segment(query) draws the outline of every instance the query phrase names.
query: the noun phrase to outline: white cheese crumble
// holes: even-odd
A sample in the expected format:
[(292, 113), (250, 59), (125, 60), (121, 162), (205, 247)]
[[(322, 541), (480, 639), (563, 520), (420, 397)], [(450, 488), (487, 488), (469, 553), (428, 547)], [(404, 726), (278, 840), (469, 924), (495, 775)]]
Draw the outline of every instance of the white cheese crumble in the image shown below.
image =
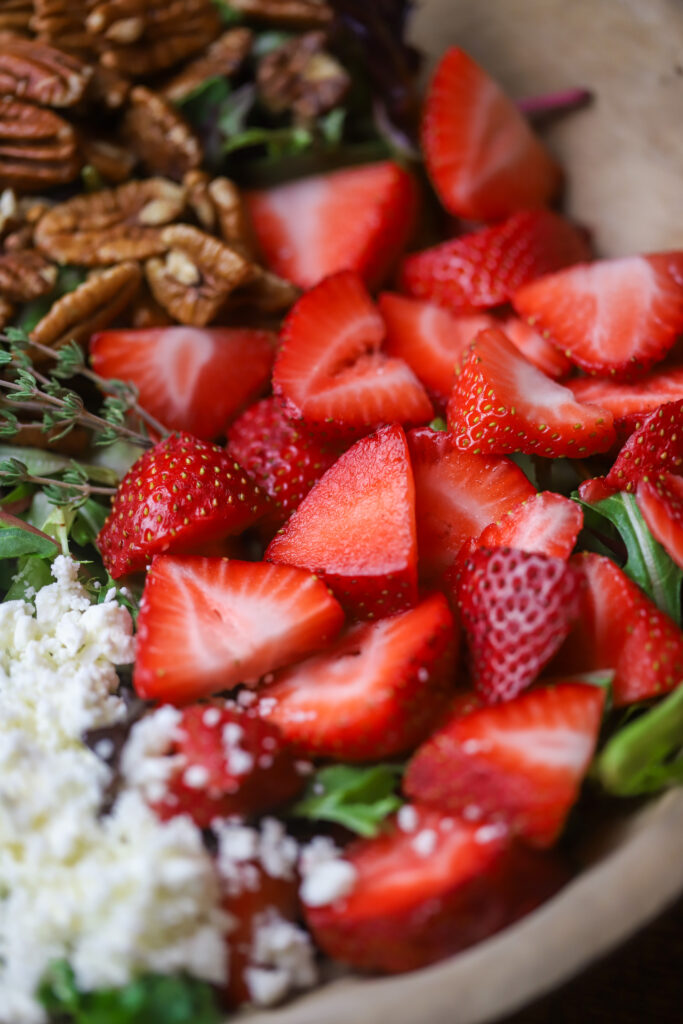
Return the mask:
[(165, 705), (146, 715), (133, 725), (122, 753), (120, 769), (127, 786), (137, 789), (152, 804), (161, 802), (166, 795), (168, 781), (185, 762), (183, 755), (169, 753), (182, 717), (181, 711), (169, 705)]
[(349, 894), (355, 885), (357, 873), (353, 865), (341, 857), (341, 852), (329, 837), (317, 836), (302, 850), (299, 865), (302, 880), (299, 892), (302, 901), (306, 906), (315, 907), (328, 905)]
[(281, 821), (273, 818), (266, 818), (261, 821), (259, 829), (246, 826), (238, 821), (217, 822), (214, 827), (218, 842), (218, 870), (229, 895), (237, 895), (246, 890), (256, 890), (260, 884), (260, 874), (257, 865), (271, 877), (287, 880), (294, 880), (299, 854), (297, 841), (287, 834)]
[(255, 933), (249, 959), (249, 965), (245, 970), (245, 978), (251, 1001), (257, 1005), (268, 1006), (279, 1002), (291, 991), (312, 986), (317, 980), (314, 951), (309, 935), (295, 924), (282, 918), (274, 908), (270, 908), (256, 919)]

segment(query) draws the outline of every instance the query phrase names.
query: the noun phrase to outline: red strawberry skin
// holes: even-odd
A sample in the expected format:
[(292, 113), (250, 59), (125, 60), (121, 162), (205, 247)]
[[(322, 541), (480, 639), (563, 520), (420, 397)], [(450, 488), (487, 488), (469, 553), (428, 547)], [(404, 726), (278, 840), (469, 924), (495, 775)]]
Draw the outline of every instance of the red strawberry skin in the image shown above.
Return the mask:
[(557, 380), (561, 380), (568, 376), (572, 369), (572, 365), (565, 355), (554, 346), (540, 333), (519, 317), (511, 315), (504, 319), (501, 328), (509, 339), (529, 361), (550, 378)]
[(133, 679), (134, 688), (141, 698), (184, 704), (256, 679), (322, 648), (340, 631), (344, 620), (342, 610), (322, 582), (305, 571), (291, 567), (196, 556), (158, 556), (147, 575), (138, 620), (137, 647)]
[(279, 728), (283, 736), (304, 755), (360, 762), (392, 757), (413, 749), (433, 728), (453, 688), (458, 636), (451, 612), (443, 594), (434, 594), (413, 609), (373, 623), (356, 624), (339, 637), (329, 649), (281, 673), (263, 693), (262, 713)]
[(421, 579), (429, 582), (438, 580), (453, 563), (464, 542), (471, 537), (476, 538), (487, 525), (499, 519), (506, 511), (535, 494), (534, 488), (522, 471), (512, 461), (500, 456), (487, 456), (458, 451), (445, 432), (427, 428), (414, 429), (407, 434), (415, 482), (418, 554)]
[(462, 371), (458, 377), (448, 405), (448, 427), (457, 448), (479, 454), (504, 454), (519, 451), (551, 457), (584, 457), (609, 450), (615, 439), (611, 413), (594, 406), (578, 404), (570, 390), (551, 380), (525, 359), (500, 330), (489, 330), (478, 334)]
[(405, 434), (400, 426), (394, 425), (380, 430), (356, 443), (325, 473), (267, 548), (265, 559), (276, 563), (301, 566), (321, 575), (350, 615), (365, 619), (379, 617), (414, 606), (417, 599), (417, 547), (415, 509), (415, 487)]
[(545, 335), (579, 367), (590, 373), (622, 379), (640, 376), (667, 354), (683, 329), (683, 252), (672, 252), (605, 261), (568, 268), (522, 287), (512, 296), (516, 312)]
[(542, 492), (531, 496), (504, 512), (498, 520), (485, 528), (478, 539), (478, 546), (490, 548), (507, 547), (529, 552), (536, 552), (555, 558), (568, 559), (572, 552), (583, 524), (583, 512), (577, 503), (553, 492)]
[(488, 703), (510, 700), (531, 684), (561, 646), (579, 612), (582, 579), (579, 572), (561, 559), (505, 548), (478, 548), (467, 560), (460, 575), (457, 598), (470, 655), (472, 678), (478, 694)]
[(420, 747), (409, 763), (403, 786), (409, 798), (438, 807), (442, 812), (463, 813), (478, 819), (501, 822), (528, 842), (543, 848), (554, 843), (578, 795), (579, 787), (592, 759), (600, 729), (605, 693), (601, 688), (582, 684), (561, 683), (527, 692), (504, 704), (455, 716)]
[(100, 376), (132, 382), (137, 389), (140, 404), (165, 426), (173, 430), (185, 431), (200, 439), (212, 440), (223, 434), (227, 425), (241, 409), (267, 389), (275, 348), (275, 336), (269, 332), (242, 328), (196, 328), (182, 325), (162, 328), (108, 330), (94, 335), (90, 344), (91, 364)]
[(305, 908), (306, 921), (318, 945), (330, 956), (359, 970), (397, 973), (417, 969), (454, 954), (500, 930), (548, 898), (566, 881), (567, 875), (554, 859), (511, 842), (504, 826), (479, 826), (419, 805), (413, 805), (416, 829), (405, 833), (395, 817), (380, 837), (357, 841), (345, 850), (345, 857), (356, 870), (356, 883), (349, 895), (327, 906)]
[(683, 568), (683, 477), (669, 473), (664, 473), (657, 480), (643, 479), (638, 483), (636, 495), (637, 504), (650, 531), (678, 566)]
[(412, 234), (417, 218), (419, 193), (414, 178), (397, 164), (388, 161), (375, 164), (340, 170), (259, 191), (247, 192), (246, 199), (259, 244), (268, 266), (276, 273), (305, 289), (313, 287), (325, 277), (343, 270), (355, 270), (372, 289), (378, 287), (393, 267)]
[(542, 275), (590, 258), (590, 253), (583, 235), (575, 227), (558, 215), (546, 210), (526, 210), (514, 214), (503, 222), (476, 232), (449, 240), (429, 249), (407, 256), (402, 265), (400, 277), (402, 289), (412, 296), (437, 302), (455, 313), (465, 313), (495, 307), (509, 301), (519, 288)]
[(273, 371), (273, 390), (285, 403), (287, 412), (294, 418), (301, 418), (313, 428), (326, 433), (357, 436), (385, 423), (398, 422), (415, 425), (429, 421), (434, 412), (423, 386), (407, 364), (380, 351), (385, 332), (384, 322), (358, 274), (346, 270), (325, 279), (299, 299), (290, 312), (281, 331), (281, 346)]
[(105, 566), (114, 578), (146, 568), (154, 555), (164, 552), (200, 551), (203, 545), (209, 545), (227, 536), (240, 533), (259, 519), (267, 509), (267, 498), (237, 463), (218, 446), (184, 434), (174, 434), (157, 444), (137, 460), (121, 481), (113, 500), (111, 511), (98, 537), (97, 543)]
[(445, 208), (453, 214), (466, 219), (488, 221), (499, 220), (520, 209), (544, 206), (558, 190), (561, 176), (558, 168), (515, 105), (492, 79), (463, 50), (453, 47), (446, 51), (436, 71), (428, 91), (422, 119), (422, 146), (429, 175)]
[(606, 484), (604, 477), (595, 477), (582, 481), (578, 488), (578, 492), (580, 499), (588, 504), (595, 504), (612, 496), (618, 491)]
[(653, 371), (633, 382), (626, 383), (604, 378), (582, 377), (569, 381), (566, 385), (572, 390), (578, 402), (600, 406), (612, 413), (619, 436), (624, 439), (636, 428), (639, 420), (663, 404), (683, 399), (683, 366), (665, 366)]
[(605, 478), (606, 485), (632, 493), (641, 480), (655, 480), (666, 472), (679, 473), (683, 464), (683, 399), (662, 406), (643, 418), (641, 425), (632, 433), (619, 453), (611, 469)]
[(294, 755), (277, 729), (254, 713), (229, 704), (219, 705), (200, 704), (184, 708), (168, 753), (178, 761), (178, 768), (167, 782), (165, 796), (153, 806), (162, 821), (180, 814), (188, 814), (199, 828), (207, 828), (214, 819), (235, 815), (245, 817), (260, 814), (294, 799), (303, 788), (305, 780), (297, 771)]

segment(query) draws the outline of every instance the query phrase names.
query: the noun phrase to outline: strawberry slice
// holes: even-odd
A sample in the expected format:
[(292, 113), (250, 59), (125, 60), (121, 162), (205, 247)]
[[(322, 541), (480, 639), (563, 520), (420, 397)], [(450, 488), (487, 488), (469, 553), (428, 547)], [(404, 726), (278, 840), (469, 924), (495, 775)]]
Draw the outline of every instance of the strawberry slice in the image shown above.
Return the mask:
[(508, 547), (527, 552), (535, 552), (556, 558), (569, 559), (583, 524), (583, 512), (576, 502), (553, 492), (542, 492), (533, 495), (503, 512), (499, 520), (486, 527), (478, 538), (478, 546), (490, 548)]
[(364, 971), (405, 972), (448, 957), (500, 930), (551, 896), (567, 878), (555, 860), (511, 841), (503, 825), (476, 825), (420, 805), (406, 805), (378, 838), (360, 840), (345, 849), (344, 856), (355, 869), (355, 884), (348, 896), (325, 906), (304, 908), (307, 923), (318, 945), (332, 958)]
[(460, 576), (457, 597), (469, 650), (471, 671), (475, 689), (489, 703), (510, 700), (532, 683), (564, 642), (580, 609), (581, 575), (575, 568), (559, 558), (505, 548), (479, 548), (468, 558)]
[(353, 445), (321, 478), (268, 547), (265, 557), (270, 561), (301, 566), (321, 575), (350, 614), (358, 618), (372, 618), (392, 613), (414, 605), (417, 599), (417, 553), (414, 482), (405, 435), (401, 426), (384, 427)]
[(618, 491), (606, 484), (604, 477), (598, 476), (582, 481), (578, 488), (578, 493), (581, 500), (588, 504), (595, 504), (612, 496)]
[(582, 233), (559, 215), (546, 210), (526, 210), (515, 214), (499, 224), (443, 242), (436, 246), (407, 256), (401, 267), (401, 287), (411, 295), (435, 301), (457, 314), (495, 307), (509, 301), (518, 288), (542, 275), (590, 258), (590, 251)]
[(238, 534), (259, 519), (267, 509), (267, 498), (237, 463), (218, 446), (183, 433), (162, 440), (137, 460), (123, 478), (114, 497), (111, 511), (98, 537), (97, 543), (105, 566), (115, 580), (125, 574), (143, 570), (157, 553), (197, 551), (231, 534)]
[(392, 293), (383, 293), (379, 298), (379, 308), (386, 326), (387, 336), (385, 346), (387, 354), (405, 360), (438, 405), (444, 409), (454, 383), (456, 367), (479, 331), (496, 325), (496, 319), (486, 313), (455, 315), (433, 302), (415, 299)]
[(455, 445), (461, 450), (470, 450), (475, 453), (500, 454), (519, 451), (551, 457), (572, 456), (581, 458), (610, 449), (615, 439), (611, 413), (596, 407), (579, 404), (569, 389), (550, 379), (523, 357), (501, 331), (492, 329), (481, 333), (471, 347), (471, 352), (457, 381), (448, 405), (448, 424)]
[(580, 570), (586, 583), (581, 600), (581, 614), (551, 667), (551, 672), (566, 675), (613, 669), (612, 691), (613, 703), (617, 707), (659, 696), (677, 686), (683, 679), (683, 632), (664, 612), (660, 611), (634, 583), (608, 558), (592, 553), (581, 553), (572, 559), (573, 564)]
[(504, 93), (495, 81), (460, 48), (449, 48), (441, 60), (428, 91), (422, 119), (422, 146), (429, 175), (444, 206), (453, 214), (467, 219), (489, 221), (501, 219), (520, 209), (540, 207), (548, 203), (559, 187), (561, 176), (559, 169), (515, 105)]
[(431, 404), (419, 380), (403, 360), (390, 357), (379, 351), (385, 332), (383, 321), (358, 275), (348, 270), (327, 278), (305, 295), (294, 305), (282, 328), (280, 349), (273, 371), (274, 392), (285, 399), (288, 413), (320, 429), (338, 433), (365, 432), (384, 423), (399, 422), (417, 425), (429, 420), (433, 414)]
[(510, 508), (535, 494), (534, 488), (522, 471), (510, 460), (500, 456), (484, 456), (456, 450), (446, 433), (428, 428), (419, 428), (409, 432), (408, 441), (415, 481), (418, 556), (420, 575), (427, 581), (438, 580), (453, 563), (465, 540), (479, 536), (484, 527), (498, 519)]
[(643, 418), (640, 425), (629, 437), (605, 478), (606, 485), (622, 491), (633, 492), (641, 480), (655, 481), (660, 476), (667, 473), (678, 473), (683, 463), (683, 398), (675, 402), (665, 404)]
[(560, 833), (594, 753), (601, 724), (605, 693), (600, 687), (582, 684), (562, 683), (523, 694), (502, 705), (475, 710), (465, 716), (455, 716), (419, 748), (408, 765), (403, 790), (412, 799), (433, 805), (443, 812), (463, 812), (468, 816), (503, 822), (525, 840), (540, 847), (550, 846)]
[(619, 437), (625, 440), (646, 414), (666, 403), (683, 399), (683, 366), (667, 366), (651, 372), (631, 384), (607, 379), (584, 377), (568, 381), (566, 386), (571, 389), (578, 402), (599, 406), (612, 413)]
[(162, 821), (180, 814), (188, 814), (199, 828), (207, 828), (215, 818), (257, 815), (294, 799), (302, 789), (305, 780), (297, 770), (294, 755), (278, 729), (253, 712), (228, 703), (192, 705), (184, 709), (166, 753), (173, 759), (174, 767), (165, 784), (165, 794), (153, 806)]
[(568, 268), (526, 285), (513, 295), (513, 303), (518, 313), (539, 329), (578, 366), (592, 373), (623, 378), (640, 375), (665, 356), (683, 330), (683, 251), (602, 261)]
[(271, 499), (273, 507), (267, 521), (277, 530), (298, 506), (314, 484), (339, 456), (340, 447), (326, 444), (307, 430), (301, 421), (292, 421), (286, 415), (281, 402), (274, 398), (267, 398), (247, 409), (231, 426), (228, 433), (228, 451), (247, 471)]
[(519, 317), (512, 315), (505, 318), (500, 326), (508, 338), (525, 357), (547, 376), (556, 380), (562, 380), (572, 371), (572, 365), (565, 355), (556, 348), (540, 333)]
[(195, 556), (158, 556), (148, 572), (138, 618), (137, 650), (133, 678), (134, 687), (140, 697), (174, 703), (185, 703), (253, 680), (325, 646), (341, 629), (344, 619), (341, 609), (322, 582), (299, 568)]
[(663, 473), (656, 481), (642, 479), (637, 486), (636, 499), (638, 507), (650, 531), (678, 566), (683, 568), (683, 477), (669, 473)]
[(140, 404), (167, 427), (189, 433), (201, 439), (211, 440), (224, 433), (227, 425), (239, 411), (267, 388), (274, 355), (275, 337), (270, 332), (239, 328), (196, 328), (183, 326), (161, 328), (108, 330), (94, 335), (90, 345), (92, 367), (100, 376), (128, 381), (137, 387)]
[(279, 728), (283, 736), (305, 755), (335, 758), (353, 762), (371, 761), (405, 753), (426, 737), (443, 710), (453, 685), (457, 636), (452, 615), (443, 594), (434, 594), (413, 609), (374, 623), (360, 623), (348, 629), (327, 651), (285, 671), (265, 690), (261, 705), (262, 713)]
[(414, 178), (396, 163), (389, 161), (340, 170), (263, 190), (247, 192), (246, 199), (256, 235), (267, 264), (275, 273), (306, 289), (314, 286), (325, 277), (347, 269), (356, 271), (371, 288), (378, 287), (393, 267), (412, 234), (417, 217), (419, 195)]

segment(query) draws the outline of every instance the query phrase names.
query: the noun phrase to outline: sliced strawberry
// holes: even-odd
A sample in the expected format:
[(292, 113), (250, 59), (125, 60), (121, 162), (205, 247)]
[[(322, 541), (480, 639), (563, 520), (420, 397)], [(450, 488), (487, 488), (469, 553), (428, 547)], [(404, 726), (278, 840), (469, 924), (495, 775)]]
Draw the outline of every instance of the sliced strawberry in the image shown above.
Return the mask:
[(518, 288), (542, 275), (590, 258), (590, 252), (584, 237), (575, 227), (557, 214), (544, 210), (525, 210), (496, 225), (446, 241), (434, 247), (407, 256), (401, 267), (401, 287), (412, 296), (435, 301), (457, 314), (494, 307), (509, 301)]
[(238, 328), (196, 328), (183, 326), (134, 330), (109, 330), (94, 335), (90, 344), (91, 364), (100, 376), (133, 382), (138, 392), (140, 404), (167, 427), (187, 432), (202, 439), (211, 440), (223, 434), (227, 425), (239, 411), (267, 389), (275, 348), (275, 337), (270, 332)]
[(174, 703), (185, 703), (250, 681), (324, 647), (342, 629), (343, 612), (322, 582), (305, 571), (291, 567), (194, 556), (158, 556), (148, 573), (138, 619), (137, 647), (133, 683), (140, 697)]
[(511, 315), (505, 318), (501, 326), (503, 331), (509, 339), (530, 362), (549, 377), (556, 380), (562, 380), (572, 371), (572, 365), (565, 355), (554, 346), (540, 333), (519, 317)]
[(393, 267), (412, 234), (416, 222), (419, 196), (413, 177), (394, 162), (386, 162), (344, 169), (259, 191), (247, 192), (246, 199), (256, 235), (267, 264), (274, 272), (304, 288), (310, 288), (327, 276), (346, 269), (356, 271), (371, 288), (378, 287)]
[(304, 567), (322, 575), (346, 609), (357, 618), (370, 618), (390, 614), (415, 604), (417, 597), (417, 554), (414, 481), (404, 432), (398, 425), (384, 428), (354, 444), (321, 478), (268, 547), (265, 557), (271, 561)]
[(604, 477), (595, 477), (582, 481), (578, 488), (578, 492), (580, 499), (588, 504), (595, 504), (612, 496), (618, 491), (606, 484)]
[(497, 325), (495, 318), (485, 313), (456, 316), (438, 304), (385, 292), (379, 298), (379, 308), (386, 326), (387, 336), (385, 349), (388, 354), (404, 360), (410, 367), (440, 407), (445, 407), (454, 383), (456, 367), (479, 331)]
[(522, 287), (513, 297), (513, 303), (518, 313), (539, 329), (578, 366), (589, 372), (623, 378), (640, 375), (665, 356), (683, 330), (683, 251), (597, 262), (565, 269)]
[(340, 446), (326, 444), (307, 430), (301, 421), (292, 421), (286, 415), (281, 402), (274, 398), (267, 398), (250, 407), (231, 426), (228, 433), (228, 451), (248, 472), (271, 499), (273, 508), (267, 519), (276, 528), (280, 527), (298, 506), (314, 484), (339, 456)]
[(679, 473), (683, 463), (683, 398), (675, 402), (665, 404), (643, 418), (640, 426), (630, 435), (604, 480), (607, 485), (623, 491), (633, 492), (641, 480), (655, 481), (660, 476), (667, 473)]
[(284, 323), (281, 335), (282, 344), (273, 371), (274, 392), (285, 399), (291, 414), (329, 432), (365, 432), (384, 423), (395, 422), (418, 424), (431, 419), (433, 411), (426, 392), (413, 372), (403, 360), (390, 357), (379, 351), (385, 332), (383, 321), (358, 275), (349, 271), (340, 273), (324, 280), (296, 303)]
[(412, 799), (433, 805), (445, 812), (461, 812), (467, 816), (503, 822), (524, 839), (540, 847), (551, 845), (560, 833), (594, 753), (601, 724), (605, 693), (600, 687), (582, 684), (560, 683), (555, 686), (535, 689), (503, 704), (454, 717), (419, 748), (409, 763), (404, 782), (405, 793)]
[(201, 551), (202, 546), (241, 532), (260, 518), (267, 509), (268, 500), (237, 463), (218, 446), (183, 433), (162, 440), (137, 460), (123, 478), (114, 497), (110, 514), (98, 536), (97, 542), (105, 566), (114, 578), (144, 569), (156, 553), (167, 552)]
[(613, 669), (612, 693), (614, 706), (621, 706), (659, 696), (677, 686), (683, 678), (683, 632), (665, 613), (660, 611), (632, 581), (608, 558), (592, 553), (584, 553), (573, 557), (573, 561), (583, 574), (586, 584), (582, 595), (580, 616), (551, 667), (551, 672), (566, 675)]
[(460, 577), (457, 597), (469, 650), (472, 676), (475, 689), (488, 703), (510, 700), (532, 683), (561, 646), (579, 613), (582, 580), (579, 572), (560, 558), (503, 548), (478, 548), (468, 559)]
[(527, 552), (535, 552), (566, 560), (572, 552), (583, 524), (583, 514), (579, 504), (553, 492), (542, 492), (533, 495), (503, 512), (497, 521), (486, 527), (478, 539), (478, 546), (491, 548), (508, 547)]
[(548, 856), (511, 842), (504, 825), (476, 825), (420, 805), (408, 805), (412, 829), (404, 832), (399, 823), (409, 818), (404, 809), (378, 838), (357, 841), (343, 852), (356, 872), (354, 887), (347, 896), (328, 905), (305, 908), (307, 923), (318, 945), (331, 957), (364, 971), (402, 972), (422, 967), (453, 954), (497, 932), (549, 897), (566, 879), (566, 873)]
[(619, 437), (624, 440), (637, 427), (637, 423), (647, 414), (665, 403), (683, 399), (683, 367), (667, 366), (651, 372), (632, 383), (625, 383), (607, 379), (584, 377), (568, 381), (567, 385), (572, 391), (577, 401), (602, 407), (612, 413)]
[(207, 828), (215, 818), (257, 815), (294, 799), (303, 787), (305, 779), (297, 770), (294, 755), (278, 729), (250, 710), (244, 710), (233, 704), (211, 705), (202, 704), (186, 707), (175, 730), (167, 754), (174, 759), (174, 768), (166, 782), (164, 796), (154, 804), (155, 812), (164, 820), (182, 814), (188, 814), (199, 828)]
[(459, 48), (450, 48), (442, 58), (430, 85), (423, 113), (422, 128), (422, 144), (428, 171), (442, 203), (451, 213), (467, 219), (489, 221), (500, 219), (520, 209), (544, 206), (558, 190), (561, 176), (559, 169), (515, 105), (492, 78)]
[(683, 477), (669, 473), (664, 473), (656, 480), (642, 480), (637, 484), (636, 501), (648, 527), (655, 538), (665, 549), (676, 564), (683, 568)]
[(325, 652), (284, 671), (265, 691), (261, 703), (262, 713), (281, 730), (282, 735), (304, 755), (338, 758), (343, 761), (371, 761), (405, 753), (426, 737), (444, 709), (452, 688), (458, 637), (445, 596), (436, 593), (413, 609), (374, 623), (357, 624), (349, 629)]
[(520, 451), (551, 457), (574, 456), (580, 458), (610, 449), (615, 437), (611, 413), (596, 407), (578, 404), (570, 390), (547, 377), (520, 354), (501, 331), (493, 329), (480, 333), (472, 346), (470, 354), (457, 381), (448, 405), (448, 425), (455, 445), (461, 450), (470, 450), (475, 453), (498, 454)]
[(427, 581), (439, 579), (453, 562), (466, 539), (478, 537), (484, 528), (499, 518), (510, 508), (534, 494), (535, 489), (524, 474), (512, 461), (500, 456), (484, 456), (456, 450), (446, 432), (420, 427), (407, 434), (415, 481), (418, 554), (420, 575)]

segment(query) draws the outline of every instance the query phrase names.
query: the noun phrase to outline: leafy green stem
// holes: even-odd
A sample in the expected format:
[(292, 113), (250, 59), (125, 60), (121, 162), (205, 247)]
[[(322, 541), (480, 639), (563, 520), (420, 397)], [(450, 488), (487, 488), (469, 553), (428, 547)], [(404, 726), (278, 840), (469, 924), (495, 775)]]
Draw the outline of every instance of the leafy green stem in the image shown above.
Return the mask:
[(598, 758), (596, 766), (596, 773), (604, 788), (610, 793), (621, 796), (630, 796), (649, 793), (683, 781), (683, 685), (679, 685), (669, 696), (646, 712), (626, 725), (611, 738)]

